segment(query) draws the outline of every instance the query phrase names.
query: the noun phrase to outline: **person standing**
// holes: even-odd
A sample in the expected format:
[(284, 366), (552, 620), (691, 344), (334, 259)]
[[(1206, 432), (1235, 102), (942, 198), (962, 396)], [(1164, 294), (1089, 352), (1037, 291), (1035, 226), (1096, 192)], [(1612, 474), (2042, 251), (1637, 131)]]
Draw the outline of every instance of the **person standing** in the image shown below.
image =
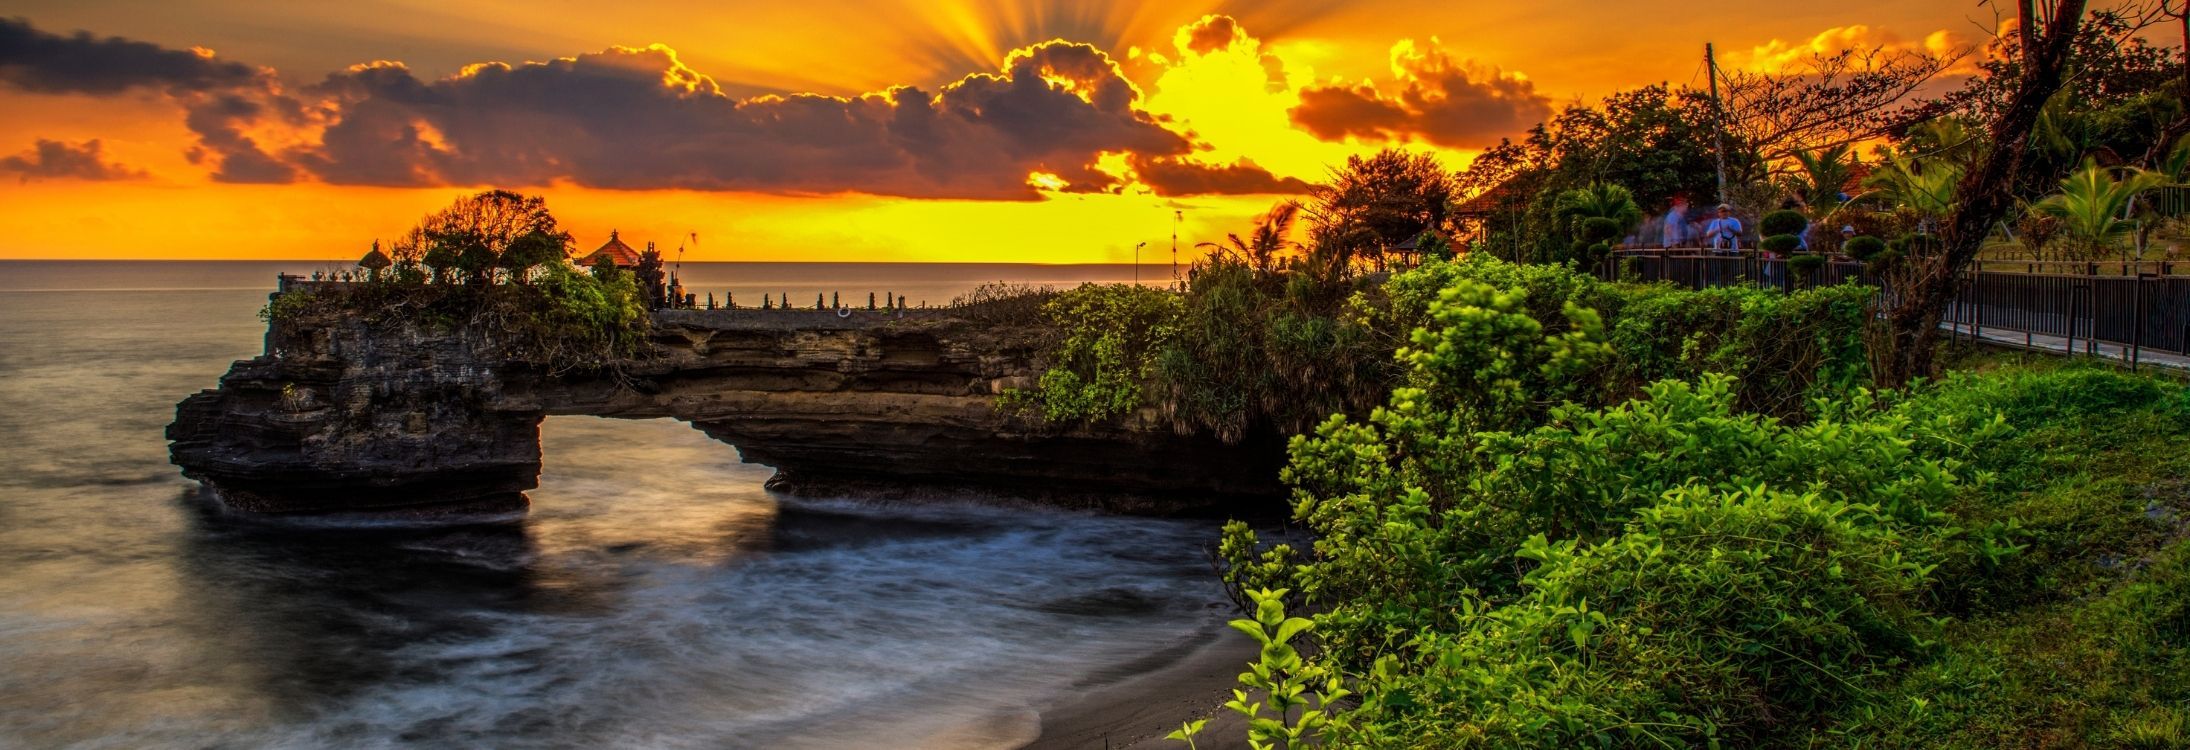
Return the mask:
[(1678, 248), (1687, 240), (1687, 201), (1685, 197), (1675, 197), (1664, 218), (1661, 241), (1664, 248)]
[(1740, 250), (1740, 242), (1744, 227), (1729, 204), (1720, 204), (1716, 210), (1716, 217), (1705, 226), (1705, 237), (1715, 254), (1738, 254)]

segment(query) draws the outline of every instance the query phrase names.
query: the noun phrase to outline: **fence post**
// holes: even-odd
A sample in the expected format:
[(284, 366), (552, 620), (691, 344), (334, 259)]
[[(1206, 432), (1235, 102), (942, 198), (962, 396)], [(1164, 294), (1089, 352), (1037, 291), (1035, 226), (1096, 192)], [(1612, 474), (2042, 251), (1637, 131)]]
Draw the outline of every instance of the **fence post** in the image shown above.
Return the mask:
[(2075, 354), (2076, 315), (2078, 292), (2080, 288), (2070, 283), (2069, 288), (2068, 302), (2064, 317), (2066, 322), (2065, 329), (2066, 338), (2064, 348), (2064, 353), (2071, 355)]
[(1982, 342), (1983, 314), (1984, 310), (1982, 289), (1984, 272), (1980, 270), (1971, 275), (1971, 303), (1973, 307), (1972, 339), (1973, 343)]
[(2137, 370), (2141, 359), (2141, 343), (2144, 318), (2143, 296), (2142, 291), (2146, 279), (2140, 269), (2133, 281), (2132, 300), (2132, 310), (2133, 320), (2131, 342), (2126, 356), (2133, 372)]

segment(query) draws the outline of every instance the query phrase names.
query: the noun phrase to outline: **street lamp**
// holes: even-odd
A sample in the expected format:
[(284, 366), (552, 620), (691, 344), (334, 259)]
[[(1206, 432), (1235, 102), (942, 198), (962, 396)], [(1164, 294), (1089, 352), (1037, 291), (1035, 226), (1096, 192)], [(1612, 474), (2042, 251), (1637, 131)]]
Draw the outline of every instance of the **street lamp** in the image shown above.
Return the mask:
[(1137, 287), (1139, 283), (1139, 277), (1140, 253), (1147, 243), (1144, 241), (1137, 244), (1135, 248), (1134, 263), (1134, 282)]

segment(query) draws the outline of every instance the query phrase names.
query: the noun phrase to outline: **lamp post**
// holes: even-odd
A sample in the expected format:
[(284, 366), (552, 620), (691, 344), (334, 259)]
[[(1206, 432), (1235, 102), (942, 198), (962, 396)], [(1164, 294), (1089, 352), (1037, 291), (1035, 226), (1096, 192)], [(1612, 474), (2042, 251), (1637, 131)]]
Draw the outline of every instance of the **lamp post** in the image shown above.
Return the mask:
[(1147, 243), (1144, 241), (1137, 244), (1135, 248), (1134, 263), (1134, 283), (1137, 287), (1139, 283), (1139, 277), (1140, 253)]

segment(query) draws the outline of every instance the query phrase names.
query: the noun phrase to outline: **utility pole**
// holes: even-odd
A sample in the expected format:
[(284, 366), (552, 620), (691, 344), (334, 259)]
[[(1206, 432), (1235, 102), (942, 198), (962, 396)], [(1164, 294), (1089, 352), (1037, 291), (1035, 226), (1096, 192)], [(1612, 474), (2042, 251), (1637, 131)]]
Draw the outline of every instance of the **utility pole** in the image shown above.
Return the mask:
[(1134, 285), (1139, 286), (1139, 279), (1140, 253), (1147, 243), (1143, 241), (1136, 244), (1134, 253)]
[(1719, 205), (1728, 205), (1724, 136), (1724, 109), (1720, 98), (1714, 48), (1712, 43), (1707, 42), (1706, 47), (1705, 62), (1709, 76), (1709, 89), (1712, 102), (1714, 133), (1714, 148), (1716, 155), (1716, 171)]

